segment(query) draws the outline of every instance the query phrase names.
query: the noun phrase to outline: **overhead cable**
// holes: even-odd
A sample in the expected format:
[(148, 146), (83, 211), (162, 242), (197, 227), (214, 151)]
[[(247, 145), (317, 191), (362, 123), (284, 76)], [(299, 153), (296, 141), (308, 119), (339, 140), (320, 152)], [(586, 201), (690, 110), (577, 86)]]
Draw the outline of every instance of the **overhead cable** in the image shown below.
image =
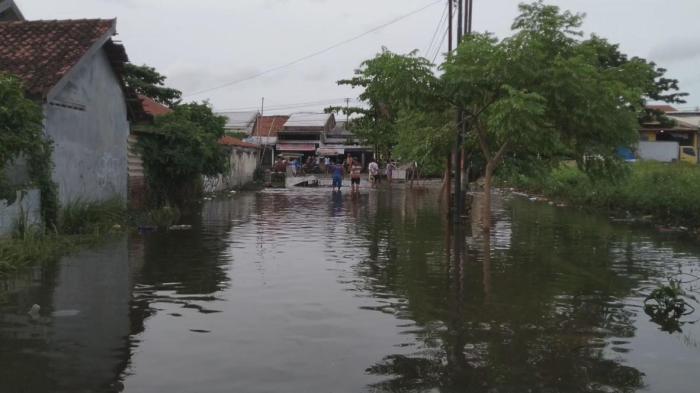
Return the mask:
[(193, 92), (189, 94), (183, 95), (183, 97), (188, 97), (220, 89), (259, 77), (273, 72), (296, 64), (327, 52), (331, 50), (351, 42), (389, 26), (420, 12), (444, 0), (436, 0), (416, 10), (398, 17), (386, 23), (360, 34), (339, 42), (330, 46), (307, 55), (296, 59), (282, 65), (271, 68), (234, 81), (219, 85), (214, 87)]

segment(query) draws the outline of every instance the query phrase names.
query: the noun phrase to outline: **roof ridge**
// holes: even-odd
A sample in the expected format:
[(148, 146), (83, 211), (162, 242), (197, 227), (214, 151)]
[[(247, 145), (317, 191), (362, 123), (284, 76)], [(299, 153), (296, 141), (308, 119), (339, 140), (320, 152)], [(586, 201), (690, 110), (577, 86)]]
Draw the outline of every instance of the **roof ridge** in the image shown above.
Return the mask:
[(0, 23), (7, 24), (24, 24), (47, 23), (64, 23), (87, 22), (113, 22), (117, 20), (116, 16), (115, 18), (91, 18), (69, 19), (39, 19), (35, 20), (13, 21), (4, 21)]

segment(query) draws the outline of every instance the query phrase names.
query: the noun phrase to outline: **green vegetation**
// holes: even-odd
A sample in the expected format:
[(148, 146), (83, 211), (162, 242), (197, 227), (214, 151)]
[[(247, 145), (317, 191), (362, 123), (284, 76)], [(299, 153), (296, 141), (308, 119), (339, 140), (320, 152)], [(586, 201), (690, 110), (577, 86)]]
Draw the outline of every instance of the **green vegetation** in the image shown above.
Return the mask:
[(106, 235), (122, 232), (127, 225), (127, 214), (122, 201), (117, 199), (99, 203), (78, 201), (68, 204), (61, 209), (57, 223), (53, 231), (44, 231), (43, 227), (28, 224), (25, 216), (20, 218), (15, 225), (15, 231), (12, 237), (0, 240), (0, 277), (13, 271), (32, 264), (40, 264), (50, 262), (81, 247), (93, 245), (104, 239)]
[(159, 103), (172, 107), (179, 103), (182, 93), (178, 90), (164, 86), (166, 77), (157, 72), (155, 68), (144, 65), (139, 66), (127, 63), (124, 68), (124, 81), (127, 87), (137, 93), (148, 97)]
[(683, 224), (697, 226), (700, 221), (700, 168), (685, 163), (669, 164), (654, 162), (641, 162), (630, 164), (626, 171), (616, 178), (597, 178), (582, 171), (573, 164), (560, 166), (550, 170), (545, 169), (533, 171), (526, 175), (520, 172), (512, 171), (507, 166), (499, 175), (505, 183), (517, 188), (540, 194), (576, 205), (593, 207), (616, 211), (627, 211), (641, 216), (650, 215), (657, 221), (672, 224)]
[[(51, 178), (52, 164), (51, 156), (52, 152), (52, 142), (43, 135), (42, 114), (40, 106), (31, 100), (25, 97), (22, 85), (18, 79), (0, 73), (0, 198), (12, 200), (17, 190), (24, 189), (33, 186), (38, 188), (41, 193), (41, 212), (45, 226), (50, 229), (55, 225), (58, 211), (57, 189)], [(27, 160), (30, 184), (11, 184), (4, 179), (4, 167), (19, 159)]]
[(217, 142), (224, 134), (225, 118), (215, 115), (208, 104), (191, 103), (176, 106), (172, 113), (157, 118), (152, 132), (141, 136), (137, 145), (143, 159), (145, 172), (152, 198), (151, 202), (154, 207), (175, 206), (182, 208), (201, 193), (201, 176), (219, 174), (226, 170), (227, 162), (225, 152)]
[[(373, 58), (363, 62), (352, 78), (337, 83), (365, 89), (359, 97), (365, 105), (361, 108), (348, 108), (349, 113), (363, 114), (352, 123), (353, 131), (366, 143), (374, 146), (380, 156), (392, 152), (401, 159), (415, 161), (432, 173), (440, 170), (457, 138), (458, 129), (465, 134), (464, 148), (468, 158), (476, 164), (485, 180), (486, 198), (482, 215), (484, 229), (490, 228), (490, 192), (493, 176), (504, 160), (519, 161), (516, 167), (555, 165), (563, 159), (576, 161), (585, 172), (609, 178), (617, 175), (621, 164), (615, 155), (615, 148), (636, 142), (639, 120), (659, 115), (645, 110), (645, 101), (683, 102), (684, 93), (678, 93), (678, 80), (664, 78), (665, 70), (646, 60), (621, 54), (619, 47), (595, 35), (587, 36), (580, 30), (584, 16), (539, 2), (521, 4), (509, 37), (499, 39), (488, 33), (469, 34), (440, 66), (442, 73), (439, 77), (430, 62), (412, 52), (405, 55), (395, 54), (385, 49)], [(457, 112), (464, 112), (464, 120), (457, 123)], [(345, 108), (327, 108), (332, 111)]]

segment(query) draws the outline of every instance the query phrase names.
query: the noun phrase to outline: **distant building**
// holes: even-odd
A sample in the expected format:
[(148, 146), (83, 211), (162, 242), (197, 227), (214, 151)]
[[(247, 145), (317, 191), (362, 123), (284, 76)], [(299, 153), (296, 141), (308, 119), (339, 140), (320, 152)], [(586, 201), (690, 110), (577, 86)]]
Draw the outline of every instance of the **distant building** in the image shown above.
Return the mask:
[(116, 197), (127, 199), (127, 140), (129, 133), (129, 112), (121, 74), (128, 59), (124, 47), (111, 39), (116, 33), (116, 20), (24, 21), (12, 1), (2, 1), (0, 8), (0, 18), (19, 21), (0, 22), (0, 71), (14, 75), (22, 80), (28, 96), (42, 105), (46, 135), (54, 141), (53, 164), (53, 179), (58, 185), (59, 199), (62, 204), (77, 200), (101, 201)]
[(277, 153), (291, 155), (315, 155), (317, 148), (323, 143), (323, 139), (327, 133), (331, 131), (336, 125), (335, 116), (332, 114), (320, 113), (297, 113), (291, 115), (285, 124), (282, 130), (278, 131), (278, 138), (276, 146)]
[(152, 129), (144, 126), (152, 125), (156, 117), (162, 116), (172, 112), (172, 110), (148, 97), (139, 94), (140, 107), (141, 111), (135, 120), (132, 124), (128, 140), (128, 201), (131, 208), (141, 208), (145, 207), (147, 191), (147, 186), (142, 158), (136, 149), (136, 145), (140, 136), (152, 132)]
[(698, 150), (700, 139), (697, 134), (700, 132), (700, 112), (696, 111), (680, 111), (669, 105), (648, 105), (647, 108), (657, 110), (663, 112), (665, 116), (674, 121), (675, 125), (664, 125), (659, 122), (654, 121), (646, 122), (640, 127), (640, 141), (673, 141), (678, 142), (680, 146), (690, 146)]
[(226, 118), (225, 130), (227, 134), (237, 134), (242, 133), (247, 135), (251, 135), (254, 129), (257, 119), (261, 114), (257, 111), (244, 111), (240, 112), (217, 112), (216, 114)]
[(368, 158), (374, 154), (371, 148), (361, 145), (353, 133), (348, 128), (348, 123), (345, 120), (341, 121), (337, 121), (336, 125), (332, 130), (325, 134), (323, 142), (317, 150), (317, 154), (321, 156), (328, 156), (332, 157), (349, 155), (361, 161), (364, 166)]
[(289, 116), (279, 115), (274, 116), (259, 116), (252, 134), (246, 141), (261, 146), (262, 162), (260, 163), (264, 166), (270, 166), (274, 161), (275, 153), (275, 149), (278, 139), (278, 133), (283, 130), (285, 125), (289, 118)]

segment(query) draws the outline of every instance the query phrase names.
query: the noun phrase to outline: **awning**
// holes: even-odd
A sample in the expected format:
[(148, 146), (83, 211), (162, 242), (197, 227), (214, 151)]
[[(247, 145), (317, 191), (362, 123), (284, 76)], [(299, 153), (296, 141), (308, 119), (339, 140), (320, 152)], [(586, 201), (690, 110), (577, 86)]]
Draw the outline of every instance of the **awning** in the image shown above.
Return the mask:
[(317, 154), (323, 156), (331, 156), (344, 155), (345, 153), (345, 149), (343, 148), (335, 148), (323, 147), (317, 149)]
[(303, 152), (316, 152), (316, 144), (277, 144), (275, 150), (280, 151)]

